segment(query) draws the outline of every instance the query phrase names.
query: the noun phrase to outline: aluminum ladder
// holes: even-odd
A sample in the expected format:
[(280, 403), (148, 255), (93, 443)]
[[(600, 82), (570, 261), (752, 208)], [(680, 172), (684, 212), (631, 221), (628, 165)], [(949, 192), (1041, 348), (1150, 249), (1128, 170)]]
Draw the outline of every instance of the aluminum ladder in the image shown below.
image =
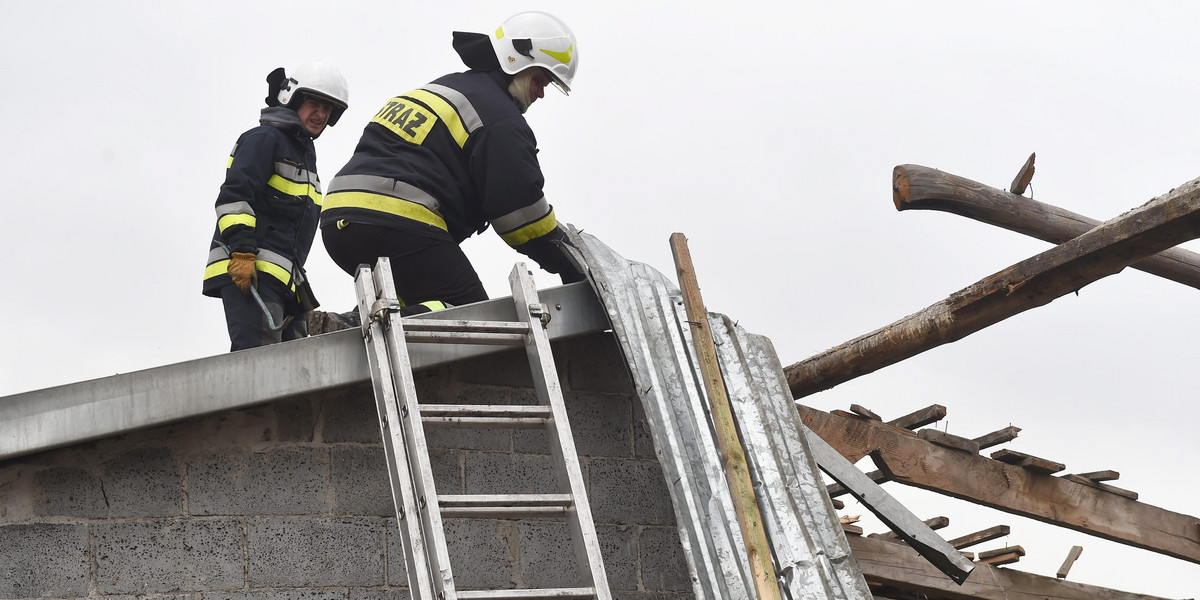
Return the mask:
[[(362, 325), (399, 529), (403, 540), (410, 592), (412, 600), (581, 598), (611, 600), (601, 554), (545, 326), (550, 321), (547, 307), (540, 303), (531, 276), (523, 263), (517, 263), (509, 278), (516, 310), (517, 321), (489, 321), (402, 319), (388, 258), (382, 256), (374, 269), (361, 265), (355, 279)], [(475, 518), (565, 518), (584, 582), (582, 587), (456, 591), (442, 519), (450, 517)], [(444, 495), (436, 493), (424, 428), (434, 426), (493, 428), (544, 428), (548, 436), (555, 478), (566, 493), (538, 494)], [(409, 343), (524, 345), (529, 361), (539, 405), (452, 405), (418, 404), (408, 350)]]

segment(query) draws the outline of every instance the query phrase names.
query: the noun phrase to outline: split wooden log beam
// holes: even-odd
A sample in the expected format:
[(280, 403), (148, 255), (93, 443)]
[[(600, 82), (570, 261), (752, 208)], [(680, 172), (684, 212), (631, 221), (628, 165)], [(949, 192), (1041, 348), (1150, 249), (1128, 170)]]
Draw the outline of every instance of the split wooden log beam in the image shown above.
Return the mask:
[[(794, 397), (801, 398), (909, 358), (934, 347), (950, 343), (1027, 310), (1038, 307), (1097, 280), (1116, 273), (1128, 265), (1200, 235), (1200, 179), (1196, 179), (1053, 248), (992, 275), (915, 314), (785, 368), (788, 383)], [(902, 193), (908, 198), (940, 197), (950, 184), (943, 178), (928, 178), (908, 182)]]
[(1010, 568), (999, 568), (987, 564), (977, 563), (976, 568), (961, 586), (955, 585), (909, 547), (868, 537), (851, 536), (847, 538), (853, 555), (875, 597), (911, 597), (905, 594), (921, 594), (925, 597), (964, 600), (1164, 600), (1157, 597), (1072, 582), (1033, 574)]
[[(893, 175), (893, 200), (897, 210), (934, 210), (955, 214), (1056, 244), (1061, 244), (1101, 225), (1101, 221), (1051, 205), (927, 167), (915, 165), (896, 166)], [(1200, 289), (1200, 254), (1175, 247), (1134, 263), (1130, 267)]]
[(847, 414), (832, 414), (798, 404), (803, 422), (819, 437), (850, 461), (855, 462), (868, 455), (898, 483), (932, 491), (1103, 538), (1200, 564), (1200, 519), (1154, 506), (1090, 485), (933, 444), (908, 431)]

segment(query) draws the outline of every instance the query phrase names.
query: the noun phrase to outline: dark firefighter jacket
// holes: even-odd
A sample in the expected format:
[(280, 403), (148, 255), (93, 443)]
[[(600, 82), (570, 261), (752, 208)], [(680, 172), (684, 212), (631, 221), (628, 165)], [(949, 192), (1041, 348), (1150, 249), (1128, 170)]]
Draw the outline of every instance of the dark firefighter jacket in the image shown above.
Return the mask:
[(321, 216), (322, 228), (342, 221), (382, 226), (429, 237), (450, 239), (457, 243), (491, 224), (508, 245), (533, 259), (551, 273), (575, 273), (575, 269), (556, 244), (564, 235), (542, 191), (544, 180), (537, 158), (536, 138), (522, 115), (521, 104), (507, 91), (509, 78), (497, 71), (471, 71), (446, 75), (423, 87), (391, 99), (369, 122), (351, 159), (331, 182)]
[(322, 203), (322, 194), (317, 172), (314, 144), (295, 111), (283, 107), (263, 108), (259, 126), (242, 134), (230, 154), (226, 176), (216, 201), (217, 223), (204, 276), (203, 294), (220, 297), (220, 288), (233, 283), (227, 272), (230, 251), (257, 253), (257, 271), (277, 279), (290, 289), (294, 289), (314, 239)]

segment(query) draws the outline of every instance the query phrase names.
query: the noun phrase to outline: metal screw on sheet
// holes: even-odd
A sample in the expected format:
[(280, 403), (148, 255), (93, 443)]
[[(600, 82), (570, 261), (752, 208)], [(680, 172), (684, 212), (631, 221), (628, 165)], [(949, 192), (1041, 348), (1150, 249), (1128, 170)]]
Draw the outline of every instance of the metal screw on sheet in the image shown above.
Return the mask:
[(423, 510), (426, 506), (426, 496), (422, 495), (419, 500), (419, 507)]
[(402, 418), (406, 418), (408, 416), (409, 410), (407, 405), (402, 405), (401, 408), (401, 414)]

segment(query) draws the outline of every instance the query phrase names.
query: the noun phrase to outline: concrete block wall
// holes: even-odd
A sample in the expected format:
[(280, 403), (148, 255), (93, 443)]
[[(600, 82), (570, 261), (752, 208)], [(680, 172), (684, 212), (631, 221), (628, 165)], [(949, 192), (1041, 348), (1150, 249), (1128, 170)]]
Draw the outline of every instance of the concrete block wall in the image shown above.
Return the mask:
[[(366, 385), (225, 413), (0, 462), (0, 599), (51, 598), (164, 598), (174, 600), (398, 600), (408, 597), (403, 557), (370, 386)], [(611, 338), (600, 335), (559, 343), (555, 352), (612, 591), (621, 600), (684, 599), (693, 597), (668, 492), (640, 409)], [(570, 586), (580, 583), (565, 525), (557, 521), (448, 519), (447, 534), (457, 582), (461, 589)], [(547, 469), (548, 445), (541, 430), (430, 430), (434, 475), (440, 493), (503, 493), (559, 491)], [(535, 403), (524, 355), (516, 353), (469, 361), (416, 374), (421, 400), (442, 403)]]

